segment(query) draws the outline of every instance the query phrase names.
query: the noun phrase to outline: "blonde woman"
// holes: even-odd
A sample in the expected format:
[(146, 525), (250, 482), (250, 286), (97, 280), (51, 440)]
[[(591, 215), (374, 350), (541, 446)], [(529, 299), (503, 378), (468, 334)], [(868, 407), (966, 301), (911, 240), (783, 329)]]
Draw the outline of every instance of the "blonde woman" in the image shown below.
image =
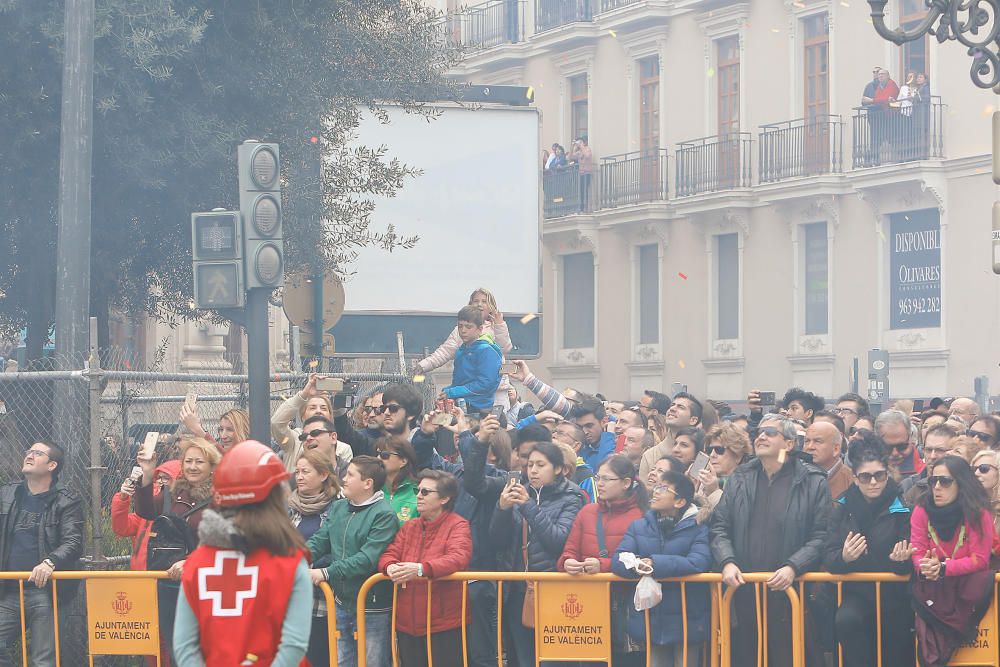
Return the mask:
[(991, 508), (995, 530), (1000, 536), (1000, 453), (992, 450), (982, 450), (973, 457), (971, 466), (976, 477), (986, 490), (991, 502)]
[[(489, 334), (505, 354), (513, 349), (507, 325), (491, 291), (480, 286), (471, 294), (468, 305), (477, 307), (483, 312), (484, 320), (483, 334)], [(440, 367), (453, 360), (458, 349), (462, 344), (456, 326), (445, 341), (429, 356), (417, 362), (415, 368), (419, 373), (427, 373)], [(495, 404), (509, 408), (509, 400), (506, 392), (510, 385), (508, 378), (504, 375), (496, 392)]]
[(948, 444), (950, 448), (950, 454), (961, 457), (971, 464), (974, 459), (980, 452), (984, 450), (984, 445), (976, 438), (964, 435), (962, 435), (951, 439)]
[(249, 438), (250, 422), (248, 413), (244, 410), (237, 408), (232, 409), (224, 413), (219, 419), (218, 436), (214, 439), (203, 427), (196, 407), (190, 407), (185, 403), (180, 409), (179, 420), (187, 429), (195, 439), (205, 439), (214, 443), (219, 449), (221, 453), (225, 453), (236, 444)]
[(704, 436), (704, 451), (709, 457), (709, 464), (701, 470), (696, 481), (698, 485), (698, 492), (696, 496), (696, 504), (712, 512), (722, 496), (725, 481), (736, 468), (749, 459), (752, 450), (748, 435), (744, 430), (729, 422), (721, 422), (711, 427)]

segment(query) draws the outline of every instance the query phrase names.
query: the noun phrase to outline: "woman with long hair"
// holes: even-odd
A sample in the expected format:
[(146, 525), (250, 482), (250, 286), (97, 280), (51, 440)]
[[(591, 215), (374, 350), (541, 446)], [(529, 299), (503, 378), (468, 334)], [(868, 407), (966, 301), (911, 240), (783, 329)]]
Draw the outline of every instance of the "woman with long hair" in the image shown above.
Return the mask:
[[(752, 449), (748, 435), (746, 431), (730, 422), (720, 422), (709, 429), (704, 438), (704, 450), (709, 457), (709, 464), (702, 468), (696, 480), (697, 484), (696, 502), (709, 516), (721, 498), (726, 479), (740, 465), (749, 459)], [(699, 518), (703, 523), (707, 516)]]
[(468, 612), (462, 614), (463, 583), (459, 581), (434, 583), (430, 603), (430, 626), (428, 630), (428, 585), (423, 579), (434, 580), (468, 568), (473, 552), (472, 538), (468, 521), (453, 510), (460, 490), (453, 474), (440, 470), (423, 470), (418, 477), (418, 502), (419, 517), (403, 525), (379, 560), (378, 568), (396, 584), (403, 584), (396, 592), (395, 613), (399, 662), (402, 667), (424, 667), (428, 664), (427, 635), (430, 631), (433, 664), (443, 667), (461, 667), (463, 663), (462, 627), (468, 620)]
[[(309, 375), (305, 387), (288, 398), (276, 409), (271, 418), (271, 438), (278, 444), (282, 451), (281, 458), (292, 476), (303, 446), (303, 440), (299, 438), (303, 429), (290, 426), (291, 421), (297, 417), (300, 424), (317, 414), (332, 423), (334, 419), (332, 402), (328, 395), (317, 390), (316, 383), (320, 376), (314, 373)], [(336, 447), (337, 458), (348, 464), (353, 454), (348, 443), (338, 441)], [(365, 428), (363, 423), (357, 428)], [(363, 402), (358, 409), (362, 409)]]
[(927, 488), (918, 499), (911, 518), (912, 563), (918, 576), (912, 585), (919, 655), (922, 665), (946, 665), (959, 644), (975, 638), (977, 626), (993, 598), (993, 576), (989, 569), (991, 550), (995, 534), (989, 497), (965, 460), (949, 454), (928, 466)]
[[(178, 598), (173, 638), (179, 664), (234, 665), (296, 665), (304, 658), (307, 649), (312, 592), (304, 540), (288, 520), (286, 505), (286, 484), (289, 474), (277, 456), (268, 447), (254, 440), (235, 444), (219, 464), (214, 479), (218, 511), (207, 510), (199, 527), (200, 545), (190, 556), (182, 580), (183, 595)], [(219, 594), (219, 590), (238, 590), (235, 600)]]
[[(912, 568), (909, 549), (910, 513), (900, 497), (900, 489), (889, 473), (888, 455), (880, 441), (872, 437), (852, 443), (849, 453), (854, 482), (834, 504), (824, 556), (824, 568), (836, 574), (864, 572), (891, 572), (908, 575)], [(842, 601), (835, 614), (835, 634), (842, 648), (844, 665), (867, 667), (876, 665), (876, 592), (874, 583), (848, 583), (843, 586)], [(903, 584), (887, 583), (881, 585), (882, 665), (913, 665), (912, 616)], [(836, 603), (835, 592), (826, 591), (832, 608)]]
[(201, 438), (213, 442), (219, 449), (221, 453), (225, 453), (236, 444), (249, 438), (250, 424), (249, 415), (247, 411), (237, 408), (232, 409), (222, 414), (219, 419), (217, 437), (211, 436), (203, 427), (196, 407), (192, 408), (185, 403), (181, 408), (179, 420), (195, 438)]
[[(156, 463), (155, 457), (143, 458), (141, 450), (136, 461), (143, 471), (141, 485), (135, 495), (135, 511), (138, 516), (154, 522), (161, 515), (181, 517), (196, 543), (200, 522), (206, 509), (213, 501), (213, 474), (222, 457), (215, 443), (203, 438), (192, 438), (179, 441), (180, 474), (169, 487), (164, 487), (161, 493), (154, 495), (154, 487)], [(159, 567), (167, 566), (168, 579), (157, 580), (158, 605), (162, 656), (170, 656), (175, 607), (180, 588), (179, 583), (188, 554), (178, 552)], [(150, 542), (147, 554), (151, 568), (162, 561), (158, 556), (155, 542)]]
[[(513, 348), (508, 327), (491, 291), (483, 287), (479, 287), (472, 292), (467, 305), (477, 307), (482, 311), (484, 318), (483, 334), (491, 337), (500, 348), (504, 355)], [(445, 341), (430, 355), (416, 363), (415, 371), (424, 374), (443, 366), (454, 359), (457, 351), (463, 344), (456, 325)], [(495, 404), (509, 408), (509, 399), (506, 392), (510, 386), (507, 376), (503, 376), (495, 394)]]
[[(288, 512), (292, 522), (304, 540), (308, 541), (327, 520), (331, 504), (342, 495), (335, 468), (328, 457), (314, 449), (301, 452), (295, 466), (294, 478), (295, 488), (288, 496)], [(330, 664), (327, 618), (328, 612), (322, 592), (316, 587), (313, 592), (312, 627), (307, 655), (310, 664), (317, 665)], [(330, 566), (331, 561), (327, 557), (312, 564), (313, 568)]]
[(973, 458), (971, 467), (977, 479), (982, 485), (986, 491), (990, 501), (990, 509), (993, 514), (995, 531), (1000, 535), (1000, 453), (992, 450), (982, 450)]
[(394, 510), (401, 525), (418, 516), (416, 489), (416, 478), (417, 456), (412, 444), (403, 436), (380, 438), (375, 444), (377, 456), (384, 464), (386, 475), (386, 482), (383, 490), (386, 498)]
[[(585, 505), (577, 515), (557, 565), (558, 569), (572, 575), (607, 573), (612, 572), (612, 556), (631, 523), (641, 517), (648, 504), (645, 487), (634, 478), (634, 466), (625, 455), (614, 455), (604, 461), (593, 478), (598, 498), (597, 502)], [(624, 664), (639, 665), (643, 662), (644, 647), (629, 639), (626, 632), (633, 586), (614, 584), (611, 597), (613, 666), (619, 667)]]
[[(559, 447), (549, 442), (541, 442), (534, 445), (528, 456), (526, 470), (520, 477), (510, 476), (501, 493), (491, 520), (490, 537), (498, 551), (499, 569), (511, 571), (554, 572), (577, 514), (585, 502), (580, 490), (564, 477), (565, 462)], [(503, 586), (504, 599), (502, 625), (511, 640), (505, 644), (513, 651), (519, 666), (534, 664), (534, 588), (518, 582)]]

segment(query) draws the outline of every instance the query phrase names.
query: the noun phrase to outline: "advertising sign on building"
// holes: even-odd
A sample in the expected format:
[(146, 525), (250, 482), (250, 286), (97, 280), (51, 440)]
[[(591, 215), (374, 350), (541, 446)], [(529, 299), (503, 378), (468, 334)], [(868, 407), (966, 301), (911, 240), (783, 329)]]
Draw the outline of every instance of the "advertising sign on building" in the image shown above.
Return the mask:
[(157, 610), (156, 579), (89, 579), (86, 583), (88, 628), (91, 654), (100, 655), (159, 655), (159, 634)]
[(536, 642), (537, 654), (540, 661), (552, 660), (567, 661), (610, 661), (611, 655), (610, 602), (610, 584), (606, 582), (575, 582), (539, 582), (536, 586), (537, 599)]
[(890, 264), (890, 329), (940, 328), (942, 303), (941, 292), (941, 248), (939, 212), (936, 208), (890, 214), (889, 246)]

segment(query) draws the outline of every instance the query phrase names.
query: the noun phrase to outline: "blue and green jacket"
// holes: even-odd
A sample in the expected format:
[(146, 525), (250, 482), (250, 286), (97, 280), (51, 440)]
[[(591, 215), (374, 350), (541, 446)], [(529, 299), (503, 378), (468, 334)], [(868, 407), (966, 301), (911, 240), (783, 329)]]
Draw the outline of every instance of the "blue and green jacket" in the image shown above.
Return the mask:
[(494, 405), (495, 394), (500, 382), (500, 369), (503, 357), (501, 349), (490, 334), (484, 334), (476, 339), (459, 347), (455, 355), (452, 384), (442, 390), (449, 399), (465, 398), (468, 410), (487, 411)]

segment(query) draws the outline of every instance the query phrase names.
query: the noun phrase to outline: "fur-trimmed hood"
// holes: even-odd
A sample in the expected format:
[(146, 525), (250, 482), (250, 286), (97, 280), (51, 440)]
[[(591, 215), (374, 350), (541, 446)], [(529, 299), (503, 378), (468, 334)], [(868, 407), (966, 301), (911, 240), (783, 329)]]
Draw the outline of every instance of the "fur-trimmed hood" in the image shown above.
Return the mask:
[(243, 540), (242, 535), (231, 519), (212, 509), (206, 509), (203, 513), (198, 532), (200, 544), (225, 549), (243, 549), (240, 544)]

